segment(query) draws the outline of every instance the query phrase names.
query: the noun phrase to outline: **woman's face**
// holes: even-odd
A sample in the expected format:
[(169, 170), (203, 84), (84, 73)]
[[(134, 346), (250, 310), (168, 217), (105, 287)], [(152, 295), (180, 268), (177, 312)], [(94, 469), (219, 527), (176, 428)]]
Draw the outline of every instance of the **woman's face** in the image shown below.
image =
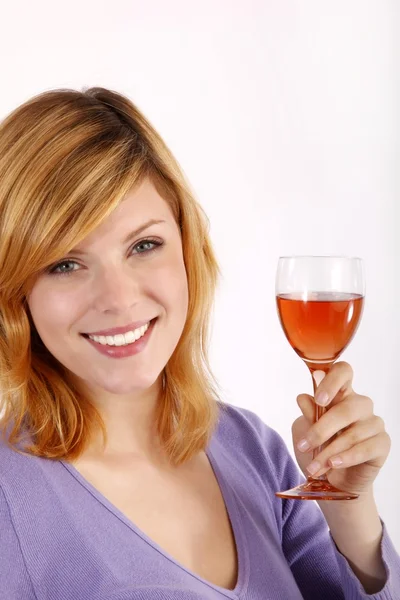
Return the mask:
[[(157, 192), (151, 181), (147, 179), (135, 191), (130, 193), (112, 214), (77, 247), (64, 257), (63, 262), (53, 266), (38, 278), (28, 298), (28, 303), (34, 324), (43, 343), (56, 359), (94, 391), (101, 389), (114, 394), (130, 394), (143, 392), (159, 382), (159, 377), (173, 352), (183, 331), (188, 309), (188, 289), (179, 228), (167, 203)], [(142, 340), (134, 343), (139, 352), (120, 358), (111, 355), (118, 346), (102, 346), (103, 352), (83, 334), (93, 333), (142, 321), (147, 322), (155, 317), (156, 321)], [(152, 219), (163, 221), (147, 227), (126, 241), (127, 236)]]

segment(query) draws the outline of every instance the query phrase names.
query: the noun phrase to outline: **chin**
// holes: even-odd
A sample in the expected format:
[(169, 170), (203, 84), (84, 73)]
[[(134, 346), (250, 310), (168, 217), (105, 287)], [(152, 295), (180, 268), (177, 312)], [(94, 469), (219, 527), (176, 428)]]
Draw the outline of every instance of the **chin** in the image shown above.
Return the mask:
[(160, 374), (153, 375), (145, 376), (134, 375), (128, 379), (122, 379), (118, 381), (113, 381), (109, 378), (104, 381), (99, 381), (93, 382), (96, 387), (101, 389), (106, 392), (117, 395), (126, 395), (132, 393), (132, 394), (147, 390), (156, 384)]

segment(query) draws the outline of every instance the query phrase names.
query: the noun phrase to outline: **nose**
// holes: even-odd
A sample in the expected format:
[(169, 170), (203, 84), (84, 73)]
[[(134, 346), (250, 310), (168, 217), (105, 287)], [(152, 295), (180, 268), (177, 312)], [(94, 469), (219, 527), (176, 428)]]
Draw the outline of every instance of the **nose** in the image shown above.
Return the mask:
[(94, 308), (100, 312), (110, 312), (121, 313), (125, 312), (138, 302), (140, 289), (142, 287), (137, 273), (119, 268), (109, 268), (99, 275), (93, 285)]

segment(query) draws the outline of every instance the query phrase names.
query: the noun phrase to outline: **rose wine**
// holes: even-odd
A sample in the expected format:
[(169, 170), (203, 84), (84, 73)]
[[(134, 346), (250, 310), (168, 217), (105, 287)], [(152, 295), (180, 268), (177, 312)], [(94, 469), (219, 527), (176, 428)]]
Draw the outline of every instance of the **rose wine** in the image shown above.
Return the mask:
[(327, 292), (308, 292), (304, 297), (300, 294), (278, 294), (277, 299), (277, 308), (282, 327), (289, 342), (298, 355), (308, 363), (309, 367), (316, 368), (320, 365), (334, 362), (347, 346), (353, 337), (359, 324), (363, 309), (364, 297), (358, 294)]

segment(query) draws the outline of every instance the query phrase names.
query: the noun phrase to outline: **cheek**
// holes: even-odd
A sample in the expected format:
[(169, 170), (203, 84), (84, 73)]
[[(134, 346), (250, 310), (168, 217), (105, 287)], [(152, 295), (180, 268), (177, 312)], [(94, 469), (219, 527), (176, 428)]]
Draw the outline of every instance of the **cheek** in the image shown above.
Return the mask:
[(188, 304), (188, 286), (185, 267), (179, 260), (173, 268), (163, 270), (162, 274), (157, 279), (157, 288), (160, 298), (163, 297), (163, 303), (171, 313), (173, 313), (178, 320), (186, 319)]
[(28, 303), (32, 318), (36, 328), (43, 342), (47, 345), (47, 342), (54, 343), (71, 325), (76, 317), (79, 305), (76, 297), (65, 293), (56, 293), (52, 291), (46, 286), (39, 286), (34, 288), (29, 298)]

